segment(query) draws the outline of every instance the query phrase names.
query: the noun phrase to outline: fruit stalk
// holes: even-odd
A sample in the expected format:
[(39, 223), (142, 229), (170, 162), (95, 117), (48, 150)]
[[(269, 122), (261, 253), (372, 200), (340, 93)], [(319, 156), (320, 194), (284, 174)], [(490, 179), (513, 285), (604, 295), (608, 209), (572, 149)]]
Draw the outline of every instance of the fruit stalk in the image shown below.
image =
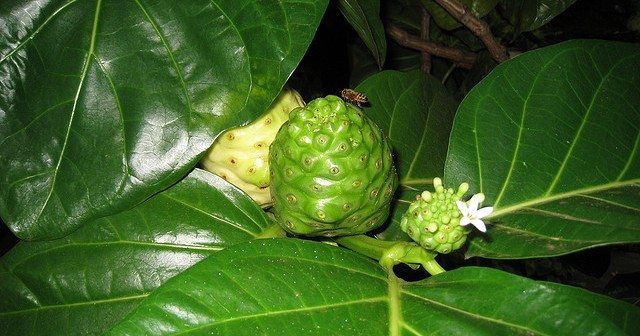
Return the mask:
[(377, 260), (388, 272), (392, 272), (393, 266), (400, 263), (405, 263), (411, 265), (421, 264), (424, 269), (432, 275), (435, 275), (446, 271), (438, 263), (435, 259), (437, 253), (430, 252), (413, 242), (387, 241), (377, 239), (364, 235), (356, 235), (337, 238), (336, 242), (341, 245), (362, 254)]

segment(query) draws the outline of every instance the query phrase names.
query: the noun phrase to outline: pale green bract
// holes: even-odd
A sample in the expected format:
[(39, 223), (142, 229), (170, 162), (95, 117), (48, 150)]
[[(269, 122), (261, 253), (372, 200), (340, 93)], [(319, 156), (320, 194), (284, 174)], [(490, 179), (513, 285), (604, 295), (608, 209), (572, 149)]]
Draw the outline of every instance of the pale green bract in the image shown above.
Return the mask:
[(217, 138), (200, 163), (205, 169), (218, 175), (247, 193), (255, 202), (262, 206), (269, 205), (271, 201), (268, 158), (270, 145), (280, 128), (288, 119), (290, 111), (297, 107), (304, 106), (304, 102), (300, 94), (293, 89), (284, 89), (266, 111), (257, 119), (245, 126), (234, 128), (226, 131)]

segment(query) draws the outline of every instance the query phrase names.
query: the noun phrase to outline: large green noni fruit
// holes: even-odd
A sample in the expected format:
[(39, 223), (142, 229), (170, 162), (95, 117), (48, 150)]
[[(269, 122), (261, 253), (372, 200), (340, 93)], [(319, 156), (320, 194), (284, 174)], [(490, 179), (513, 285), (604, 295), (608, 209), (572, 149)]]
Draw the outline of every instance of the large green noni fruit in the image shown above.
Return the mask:
[(297, 107), (304, 106), (304, 102), (299, 93), (292, 89), (284, 89), (266, 111), (257, 119), (245, 126), (234, 128), (226, 131), (217, 138), (204, 157), (201, 162), (203, 168), (220, 176), (241, 189), (260, 205), (267, 205), (271, 203), (268, 157), (269, 147), (280, 128), (288, 118), (290, 111)]
[(329, 96), (311, 101), (306, 107), (297, 108), (291, 112), (289, 119), (281, 128), (271, 146), (270, 156), (272, 195), (275, 202), (273, 210), (276, 218), (287, 232), (310, 236), (338, 236), (364, 233), (382, 225), (388, 216), (391, 198), (398, 184), (389, 143), (376, 124), (359, 109), (336, 96)]

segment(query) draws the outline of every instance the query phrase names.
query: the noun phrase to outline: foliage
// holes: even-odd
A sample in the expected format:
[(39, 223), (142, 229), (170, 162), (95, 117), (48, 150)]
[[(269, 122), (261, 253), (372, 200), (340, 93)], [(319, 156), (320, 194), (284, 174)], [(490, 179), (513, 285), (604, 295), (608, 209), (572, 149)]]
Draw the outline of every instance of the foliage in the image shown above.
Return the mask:
[[(634, 31), (612, 23), (596, 32), (588, 22), (566, 31), (566, 17), (594, 4), (588, 1), (461, 1), (483, 21), (499, 45), (509, 49), (510, 59), (500, 63), (485, 36), (437, 4), (449, 1), (390, 0), (204, 1), (10, 0), (0, 2), (0, 216), (6, 225), (0, 266), (0, 335), (138, 335), (142, 334), (393, 335), (484, 335), (634, 335), (640, 330), (639, 288), (633, 276), (639, 274), (640, 206), (640, 40)], [(293, 86), (308, 100), (349, 86), (369, 97), (363, 110), (389, 139), (400, 183), (385, 225), (367, 235), (322, 239), (290, 235), (245, 193), (214, 174), (198, 169), (198, 161), (221, 132), (254, 121), (274, 100), (285, 84)], [(418, 246), (399, 226), (410, 203), (423, 191), (432, 189), (435, 177), (442, 177), (447, 189), (468, 182), (470, 194), (482, 193), (494, 213), (484, 218), (488, 232), (473, 231), (463, 251), (444, 256)], [(597, 5), (612, 21), (631, 22), (640, 9), (623, 1)], [(390, 24), (432, 46), (420, 49), (387, 35)], [(461, 53), (476, 60), (471, 66), (455, 60)], [(347, 62), (350, 69), (339, 76), (331, 69)], [(597, 271), (603, 255), (617, 257)], [(576, 259), (589, 266), (578, 273)]]

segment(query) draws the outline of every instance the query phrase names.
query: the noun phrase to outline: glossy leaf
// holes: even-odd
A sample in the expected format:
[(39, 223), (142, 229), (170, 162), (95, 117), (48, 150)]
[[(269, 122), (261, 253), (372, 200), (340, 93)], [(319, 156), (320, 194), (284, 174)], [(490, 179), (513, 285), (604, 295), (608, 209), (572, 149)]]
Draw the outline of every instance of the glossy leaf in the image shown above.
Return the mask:
[(168, 279), (186, 269), (203, 258), (233, 244), (255, 238), (270, 224), (263, 211), (246, 195), (217, 176), (201, 170), (196, 170), (181, 182), (133, 209), (94, 221), (62, 239), (44, 242), (22, 242), (0, 259), (0, 328), (2, 335), (58, 335), (97, 334), (107, 329), (130, 311), (146, 296)]
[(382, 68), (385, 61), (386, 53), (386, 40), (385, 31), (380, 18), (380, 4), (379, 0), (339, 0), (338, 5), (340, 10), (347, 20), (358, 34), (370, 51), (376, 61), (379, 68)]
[(105, 335), (198, 335), (209, 334), (240, 335), (405, 335), (592, 335), (599, 334), (624, 335), (640, 328), (640, 310), (632, 305), (575, 288), (537, 282), (489, 268), (464, 268), (441, 274), (420, 282), (408, 283), (387, 276), (377, 263), (351, 251), (322, 243), (292, 239), (267, 239), (240, 244), (213, 255), (169, 281), (146, 299), (129, 315)]
[(177, 2), (169, 0), (103, 1), (52, 0), (44, 1), (5, 0), (0, 3), (0, 201), (0, 215), (19, 237), (30, 240), (54, 238), (66, 235), (92, 219), (126, 209), (174, 183), (186, 174), (222, 130), (251, 120), (269, 105), (306, 51), (327, 4), (326, 0), (267, 1), (227, 0)]
[(433, 177), (442, 176), (446, 154), (448, 139), (454, 114), (457, 104), (446, 90), (437, 80), (418, 71), (418, 69), (410, 72), (385, 71), (368, 78), (357, 87), (358, 91), (364, 93), (370, 101), (370, 108), (365, 108), (365, 113), (374, 120), (389, 138), (394, 152), (394, 159), (400, 182), (400, 192), (395, 196), (401, 196), (392, 213), (392, 222), (386, 232), (379, 236), (389, 240), (400, 239), (409, 239), (399, 228), (399, 219), (408, 206), (409, 201), (415, 199), (416, 195), (430, 185)]
[(599, 245), (640, 241), (640, 95), (640, 48), (636, 45), (602, 41), (576, 40), (525, 53), (500, 65), (468, 94), (459, 107), (452, 132), (445, 172), (445, 183), (452, 185), (465, 181), (470, 182), (472, 192), (483, 192), (486, 196), (485, 204), (494, 206), (494, 212), (489, 218), (490, 225), (486, 236), (475, 237), (467, 254), (495, 258), (518, 258), (559, 255)]
[(510, 0), (501, 2), (502, 14), (515, 26), (517, 31), (524, 32), (534, 30), (542, 26), (564, 11), (576, 1), (574, 0)]
[[(447, 30), (452, 30), (463, 26), (462, 24), (449, 14), (446, 10), (433, 0), (421, 0), (423, 4), (437, 25), (441, 28)], [(474, 16), (481, 18), (490, 12), (501, 0), (460, 0), (460, 2), (466, 5)]]

